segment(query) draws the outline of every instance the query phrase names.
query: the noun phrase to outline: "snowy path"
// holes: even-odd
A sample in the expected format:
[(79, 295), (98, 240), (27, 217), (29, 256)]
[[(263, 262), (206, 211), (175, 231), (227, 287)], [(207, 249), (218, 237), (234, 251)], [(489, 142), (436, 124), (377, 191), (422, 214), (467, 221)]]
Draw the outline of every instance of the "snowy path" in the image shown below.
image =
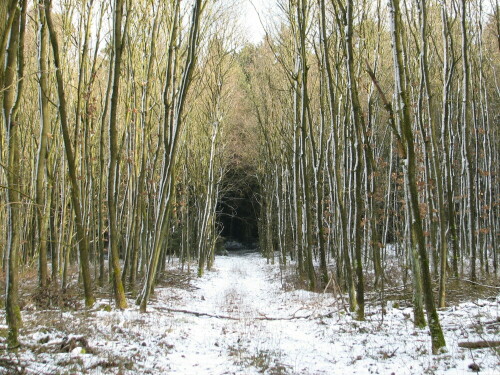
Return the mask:
[[(308, 374), (403, 374), (436, 373), (459, 374), (468, 373), (468, 365), (473, 362), (469, 354), (455, 347), (458, 339), (469, 335), (466, 328), (479, 312), (465, 311), (445, 316), (443, 323), (452, 327), (447, 337), (453, 352), (436, 357), (429, 354), (429, 338), (426, 330), (415, 330), (410, 320), (411, 309), (393, 309), (385, 317), (383, 325), (378, 310), (368, 311), (367, 322), (357, 322), (345, 315), (330, 294), (311, 293), (303, 290), (284, 291), (281, 285), (278, 265), (269, 265), (260, 254), (249, 253), (217, 258), (214, 271), (195, 281), (196, 291), (171, 297), (172, 290), (164, 290), (172, 299), (168, 307), (231, 317), (239, 320), (213, 318), (173, 313), (177, 323), (172, 326), (170, 338), (175, 344), (175, 349), (166, 357), (170, 374)], [(495, 374), (495, 367), (499, 365), (498, 360), (491, 352), (476, 353), (475, 362), (481, 362), (484, 374), (489, 366)], [(498, 301), (490, 306), (497, 306), (497, 311), (486, 311), (498, 317)], [(464, 319), (457, 324), (457, 316)]]
[[(252, 373), (251, 367), (274, 374), (309, 371), (308, 355), (316, 353), (313, 361), (317, 362), (319, 356), (326, 356), (322, 360), (329, 368), (334, 362), (329, 353), (322, 353), (323, 341), (316, 339), (316, 331), (307, 326), (318, 323), (296, 318), (312, 315), (317, 308), (325, 310), (325, 302), (332, 303), (324, 296), (301, 291), (290, 293), (283, 293), (279, 281), (279, 276), (274, 273), (276, 267), (268, 266), (259, 254), (243, 254), (217, 258), (216, 272), (196, 282), (199, 289), (192, 298), (183, 305), (173, 302), (172, 307), (186, 309), (234, 318), (239, 320), (226, 319), (202, 318), (183, 316), (191, 322), (184, 328), (179, 330), (184, 338), (177, 352), (172, 354), (172, 370), (181, 374), (186, 374), (202, 372), (212, 374)], [(325, 368), (324, 372), (320, 371), (315, 373), (332, 373)]]
[[(428, 332), (413, 328), (410, 308), (390, 308), (383, 321), (379, 306), (367, 306), (365, 323), (355, 321), (341, 309), (331, 294), (312, 293), (302, 290), (282, 290), (279, 265), (270, 265), (258, 253), (241, 253), (217, 258), (213, 269), (202, 277), (192, 279), (190, 288), (180, 285), (158, 288), (146, 314), (141, 314), (131, 299), (129, 308), (124, 311), (108, 310), (110, 301), (102, 301), (94, 310), (66, 312), (50, 311), (22, 311), (26, 327), (22, 333), (23, 349), (19, 354), (27, 373), (44, 374), (169, 374), (240, 375), (263, 374), (273, 375), (290, 374), (312, 375), (329, 374), (468, 374), (470, 363), (479, 364), (482, 374), (500, 374), (500, 357), (490, 349), (470, 350), (458, 348), (457, 342), (481, 339), (498, 340), (500, 328), (500, 297), (490, 300), (478, 300), (439, 312), (448, 345), (448, 353), (435, 356), (429, 354), (430, 344)], [(76, 348), (71, 354), (56, 350), (67, 334), (84, 335), (93, 353), (83, 353)], [(208, 314), (213, 316), (199, 316), (179, 310)], [(0, 362), (0, 374), (5, 373)]]

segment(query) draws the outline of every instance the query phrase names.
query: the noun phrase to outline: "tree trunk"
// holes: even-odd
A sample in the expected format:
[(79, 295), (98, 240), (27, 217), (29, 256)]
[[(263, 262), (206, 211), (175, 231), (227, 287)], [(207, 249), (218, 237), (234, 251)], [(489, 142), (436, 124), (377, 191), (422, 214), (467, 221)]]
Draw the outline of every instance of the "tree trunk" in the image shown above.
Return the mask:
[(469, 87), (470, 85), (470, 71), (468, 57), (468, 44), (466, 20), (466, 0), (461, 0), (461, 8), (462, 12), (461, 17), (462, 49), (462, 68), (463, 74), (462, 97), (462, 122), (461, 127), (462, 131), (463, 143), (462, 153), (465, 164), (466, 180), (468, 190), (467, 195), (467, 201), (466, 205), (468, 214), (467, 219), (468, 225), (467, 229), (468, 237), (468, 243), (471, 257), (470, 272), (471, 280), (475, 281), (477, 277), (476, 274), (476, 260), (477, 256), (476, 251), (477, 240), (476, 229), (476, 221), (475, 184), (474, 161), (472, 156), (470, 135), (472, 131), (471, 127), (469, 123), (470, 109)]
[[(16, 122), (16, 118), (14, 109), (16, 97), (16, 70), (18, 66), (18, 56), (20, 45), (22, 23), (20, 10), (15, 9), (10, 34), (6, 58), (4, 81), (3, 112), (3, 116), (6, 128), (8, 158), (7, 163), (7, 211), (8, 215), (7, 230), (7, 246), (6, 253), (7, 257), (6, 272), (6, 295), (5, 299), (6, 319), (9, 328), (7, 340), (8, 348), (13, 349), (19, 347), (18, 332), (22, 324), (18, 296), (18, 258), (21, 245), (20, 241), (21, 231), (20, 219), (21, 211), (21, 202), (19, 168), (20, 155), (19, 148), (20, 124)], [(17, 95), (21, 95), (18, 89)]]
[(361, 196), (362, 156), (363, 141), (362, 132), (362, 114), (358, 94), (357, 84), (354, 71), (354, 55), (352, 43), (353, 29), (353, 0), (348, 0), (347, 4), (346, 25), (346, 33), (345, 37), (347, 61), (349, 95), (351, 103), (352, 114), (354, 135), (353, 136), (354, 150), (356, 158), (354, 170), (354, 200), (355, 204), (354, 237), (357, 283), (356, 288), (357, 308), (356, 312), (358, 320), (364, 320), (364, 283), (362, 257), (362, 221), (363, 217), (362, 212), (363, 207)]
[[(48, 150), (48, 136), (50, 125), (48, 102), (48, 79), (47, 74), (48, 70), (47, 63), (47, 32), (44, 12), (41, 0), (38, 5), (39, 29), (38, 65), (39, 69), (38, 77), (39, 81), (39, 97), (40, 127), (39, 146), (37, 155), (35, 197), (37, 220), (39, 255), (39, 286), (42, 288), (46, 287), (48, 278), (47, 254), (48, 218), (50, 214), (50, 205), (45, 201), (44, 196), (49, 197), (51, 193), (48, 189), (48, 183), (43, 181), (46, 174), (46, 166)], [(44, 194), (44, 188), (48, 190)]]
[[(196, 0), (193, 7), (187, 50), (186, 61), (177, 96), (174, 109), (172, 108), (168, 96), (170, 89), (171, 68), (170, 64), (173, 54), (172, 49), (176, 42), (177, 28), (177, 18), (174, 19), (170, 36), (169, 61), (167, 65), (167, 81), (165, 85), (164, 96), (164, 117), (165, 137), (170, 136), (166, 145), (162, 179), (160, 188), (159, 211), (156, 221), (156, 234), (154, 239), (149, 261), (145, 283), (141, 295), (137, 301), (140, 305), (140, 311), (145, 312), (155, 277), (160, 253), (166, 232), (166, 228), (172, 200), (173, 181), (174, 173), (174, 167), (177, 156), (178, 145), (182, 124), (182, 117), (187, 94), (190, 86), (195, 65), (197, 47), (199, 43), (199, 32), (201, 15), (204, 5), (203, 0)], [(179, 0), (176, 3), (176, 15), (178, 15), (180, 5)], [(171, 118), (171, 108), (173, 113)], [(168, 127), (169, 123), (173, 126)]]
[(357, 311), (357, 303), (355, 286), (352, 274), (351, 258), (349, 253), (348, 244), (347, 217), (342, 190), (339, 166), (338, 148), (339, 142), (336, 126), (336, 101), (334, 91), (335, 83), (330, 63), (329, 49), (326, 31), (325, 0), (320, 0), (321, 36), (321, 43), (323, 50), (323, 64), (325, 65), (327, 84), (327, 90), (328, 104), (331, 126), (331, 133), (333, 137), (333, 141), (331, 146), (333, 151), (333, 166), (330, 162), (330, 173), (333, 177), (336, 207), (338, 211), (340, 219), (341, 247), (340, 253), (342, 258), (345, 270), (345, 276), (349, 297), (350, 311)]
[(67, 113), (67, 108), (64, 83), (61, 70), (62, 69), (59, 52), (59, 45), (51, 15), (52, 0), (44, 0), (46, 20), (54, 57), (54, 63), (56, 70), (56, 75), (57, 89), (59, 101), (59, 111), (60, 123), (63, 136), (64, 145), (68, 167), (68, 172), (71, 184), (71, 200), (75, 216), (76, 236), (79, 249), (80, 261), (85, 298), (85, 303), (87, 307), (91, 307), (95, 301), (92, 286), (90, 271), (88, 250), (89, 248), (89, 243), (84, 224), (81, 203), (81, 196), (76, 173), (76, 166), (71, 139), (70, 138)]
[(122, 27), (124, 0), (115, 0), (114, 5), (113, 32), (113, 52), (112, 68), (113, 74), (110, 104), (109, 133), (109, 154), (108, 177), (108, 212), (109, 234), (109, 245), (111, 257), (110, 268), (112, 275), (114, 290), (116, 308), (123, 309), (127, 307), (127, 303), (121, 278), (120, 259), (119, 260), (120, 229), (117, 222), (117, 180), (119, 180), (118, 130), (116, 125), (117, 119), (119, 90), (123, 47), (122, 44)]
[(422, 276), (424, 299), (431, 336), (432, 346), (432, 352), (437, 353), (446, 345), (437, 313), (434, 303), (428, 258), (422, 224), (416, 180), (416, 159), (414, 147), (413, 133), (411, 125), (410, 105), (403, 70), (402, 55), (400, 39), (401, 35), (401, 15), (399, 5), (399, 0), (391, 0), (391, 30), (393, 47), (394, 67), (394, 71), (398, 101), (401, 109), (400, 114), (400, 125), (406, 154), (403, 160), (405, 164), (405, 179), (408, 187), (410, 200), (409, 204), (412, 212), (413, 219), (412, 228), (418, 252)]

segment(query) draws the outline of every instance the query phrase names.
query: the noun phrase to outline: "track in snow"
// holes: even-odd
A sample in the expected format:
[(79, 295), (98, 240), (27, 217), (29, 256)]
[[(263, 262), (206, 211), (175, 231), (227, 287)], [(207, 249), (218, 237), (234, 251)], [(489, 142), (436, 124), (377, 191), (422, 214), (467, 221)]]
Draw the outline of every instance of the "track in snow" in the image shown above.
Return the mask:
[[(389, 308), (383, 320), (379, 306), (366, 306), (366, 322), (355, 322), (339, 305), (338, 301), (329, 293), (313, 293), (302, 290), (286, 290), (282, 288), (279, 264), (269, 264), (260, 254), (242, 251), (216, 258), (214, 268), (202, 277), (193, 279), (188, 287), (183, 283), (173, 283), (174, 286), (158, 287), (146, 314), (141, 314), (133, 300), (129, 300), (129, 308), (124, 311), (103, 309), (103, 305), (112, 301), (101, 300), (96, 308), (90, 311), (23, 311), (24, 328), (22, 332), (23, 347), (16, 358), (26, 365), (26, 373), (47, 374), (79, 373), (96, 374), (125, 374), (240, 375), (263, 374), (273, 375), (290, 374), (312, 375), (329, 374), (467, 374), (471, 363), (479, 364), (482, 374), (497, 374), (500, 362), (491, 349), (468, 350), (458, 347), (458, 341), (495, 340), (499, 331), (500, 299), (480, 300), (452, 307), (440, 313), (449, 352), (438, 356), (431, 355), (428, 331), (414, 328), (411, 321), (412, 309)], [(61, 353), (52, 349), (68, 334), (84, 335), (93, 353)], [(174, 281), (179, 279), (176, 267), (171, 275)], [(294, 273), (293, 266), (285, 272)]]

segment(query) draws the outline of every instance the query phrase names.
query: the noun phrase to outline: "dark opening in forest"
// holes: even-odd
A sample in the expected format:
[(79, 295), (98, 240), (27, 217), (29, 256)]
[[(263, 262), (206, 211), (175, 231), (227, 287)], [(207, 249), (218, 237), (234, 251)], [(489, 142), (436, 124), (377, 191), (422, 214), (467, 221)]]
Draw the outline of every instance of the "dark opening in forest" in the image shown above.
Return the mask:
[(258, 238), (258, 224), (259, 204), (257, 198), (259, 190), (259, 185), (255, 178), (248, 174), (248, 172), (241, 169), (232, 169), (226, 174), (223, 184), (225, 188), (218, 203), (217, 212), (217, 220), (221, 230), (221, 234), (227, 241), (232, 240), (249, 244), (255, 242)]

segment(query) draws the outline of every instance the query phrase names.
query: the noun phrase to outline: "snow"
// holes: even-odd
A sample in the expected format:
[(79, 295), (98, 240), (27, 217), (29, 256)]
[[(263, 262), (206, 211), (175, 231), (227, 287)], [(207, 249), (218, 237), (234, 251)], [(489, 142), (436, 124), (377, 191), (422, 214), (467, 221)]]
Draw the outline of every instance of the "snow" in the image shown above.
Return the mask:
[[(464, 349), (458, 347), (458, 341), (497, 340), (500, 327), (500, 297), (464, 303), (439, 312), (449, 350), (441, 355), (430, 355), (430, 338), (427, 330), (415, 329), (411, 320), (412, 308), (398, 308), (389, 303), (383, 321), (380, 306), (367, 306), (367, 319), (363, 322), (355, 321), (331, 293), (314, 293), (302, 290), (284, 290), (281, 283), (279, 264), (270, 264), (257, 253), (238, 252), (216, 258), (214, 269), (200, 278), (191, 279), (190, 287), (159, 287), (146, 313), (142, 315), (131, 299), (129, 309), (106, 311), (108, 300), (100, 300), (95, 309), (73, 312), (41, 311), (22, 312), (26, 327), (20, 332), (23, 345), (17, 356), (27, 373), (46, 374), (72, 373), (107, 374), (262, 374), (425, 374), (469, 374), (469, 364), (475, 363), (480, 366), (481, 374), (500, 374), (500, 357), (491, 349)], [(90, 352), (79, 346), (66, 353), (58, 353), (55, 349), (70, 333), (87, 338)]]

